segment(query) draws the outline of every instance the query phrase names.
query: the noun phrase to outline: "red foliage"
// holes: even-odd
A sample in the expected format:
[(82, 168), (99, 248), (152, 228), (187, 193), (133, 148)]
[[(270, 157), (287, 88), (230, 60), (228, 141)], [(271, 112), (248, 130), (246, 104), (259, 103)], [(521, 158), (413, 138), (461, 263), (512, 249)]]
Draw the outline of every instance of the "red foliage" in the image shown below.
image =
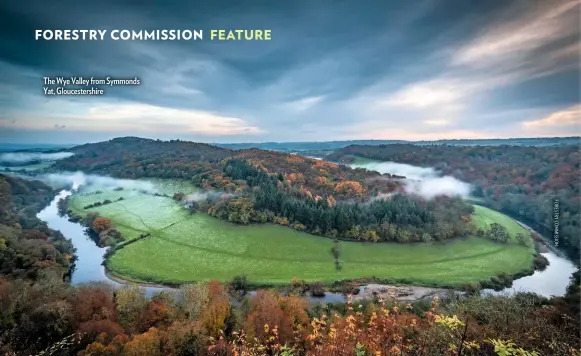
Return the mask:
[(114, 300), (111, 287), (104, 285), (89, 285), (85, 286), (77, 287), (72, 295), (68, 298), (74, 310), (77, 321), (80, 323), (92, 320), (101, 320), (108, 319), (112, 321), (116, 321), (115, 301)]
[(106, 218), (102, 217), (97, 217), (93, 222), (92, 226), (93, 230), (97, 232), (98, 233), (105, 231), (111, 228), (112, 224), (110, 220)]
[(217, 336), (224, 327), (225, 320), (229, 313), (230, 309), (230, 305), (226, 288), (218, 281), (211, 281), (208, 286), (208, 296), (209, 302), (199, 318), (210, 335)]
[(103, 338), (107, 341), (111, 341), (117, 336), (123, 334), (123, 328), (117, 323), (113, 321), (109, 320), (91, 320), (80, 324), (77, 330), (80, 333), (95, 337), (94, 336), (103, 334), (101, 338)]
[(251, 309), (246, 321), (245, 328), (250, 337), (257, 337), (260, 339), (267, 339), (270, 334), (270, 328), (276, 327), (281, 340), (283, 343), (292, 339), (293, 335), (293, 325), (291, 321), (280, 306), (278, 294), (272, 291), (258, 291), (256, 295), (252, 300)]
[(152, 327), (165, 327), (169, 324), (170, 320), (170, 316), (168, 308), (162, 301), (149, 301), (145, 310), (140, 316), (140, 320), (139, 327), (142, 330), (147, 330)]

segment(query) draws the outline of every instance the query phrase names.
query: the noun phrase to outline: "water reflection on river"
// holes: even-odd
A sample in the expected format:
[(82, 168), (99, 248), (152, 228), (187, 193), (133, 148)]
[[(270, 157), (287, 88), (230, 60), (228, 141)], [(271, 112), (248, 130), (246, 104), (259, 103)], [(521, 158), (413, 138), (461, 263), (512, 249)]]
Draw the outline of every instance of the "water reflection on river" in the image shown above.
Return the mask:
[(570, 261), (563, 257), (559, 256), (554, 252), (542, 253), (549, 261), (549, 266), (543, 271), (535, 271), (533, 275), (520, 278), (514, 281), (512, 287), (504, 289), (500, 292), (496, 292), (488, 290), (485, 291), (492, 294), (522, 292), (532, 292), (546, 297), (557, 296), (562, 296), (566, 293), (566, 289), (569, 283), (571, 274), (576, 270), (575, 265)]
[[(106, 248), (98, 247), (95, 242), (88, 237), (82, 225), (68, 221), (68, 217), (59, 217), (57, 204), (60, 199), (72, 195), (71, 191), (62, 190), (49, 205), (38, 214), (38, 218), (46, 222), (51, 229), (60, 231), (66, 237), (72, 240), (77, 255), (76, 268), (72, 275), (72, 284), (79, 284), (94, 281), (106, 282), (116, 286), (121, 285), (107, 277), (102, 263)], [(552, 295), (559, 296), (564, 295), (571, 274), (576, 270), (573, 263), (553, 252), (543, 253), (551, 263), (544, 272), (537, 271), (533, 275), (521, 278), (513, 282), (513, 287), (500, 292), (486, 291), (494, 294), (518, 291), (524, 291), (533, 292), (548, 297)], [(328, 293), (324, 298), (309, 298), (313, 301), (336, 302), (345, 301), (345, 297), (339, 294)], [(155, 292), (163, 290), (165, 288), (153, 287), (144, 287), (147, 295), (151, 296)]]

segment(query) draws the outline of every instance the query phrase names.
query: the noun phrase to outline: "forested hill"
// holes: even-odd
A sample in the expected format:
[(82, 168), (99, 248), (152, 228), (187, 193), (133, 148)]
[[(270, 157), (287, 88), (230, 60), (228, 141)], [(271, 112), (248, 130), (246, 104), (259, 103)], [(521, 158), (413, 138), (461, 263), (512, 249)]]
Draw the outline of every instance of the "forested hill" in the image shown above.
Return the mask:
[(479, 146), (465, 147), (441, 145), (435, 146), (420, 146), (409, 144), (395, 144), (378, 146), (350, 146), (337, 151), (326, 157), (330, 160), (344, 162), (353, 161), (356, 156), (383, 161), (392, 161), (426, 167), (433, 167), (443, 173), (474, 184), (476, 195), (482, 197), (488, 205), (511, 214), (525, 218), (553, 231), (555, 220), (554, 216), (555, 200), (558, 200), (559, 220), (559, 245), (573, 258), (578, 259), (579, 254), (580, 222), (580, 196), (579, 192), (581, 155), (579, 151), (579, 145), (558, 147), (492, 146)]
[[(49, 187), (38, 181), (29, 181), (0, 174), (0, 275), (12, 279), (19, 278), (35, 280), (40, 276), (49, 274), (61, 279), (68, 271), (70, 265), (73, 261), (73, 246), (60, 233), (49, 229), (36, 215), (54, 196), (54, 191)], [(0, 276), (0, 286), (3, 280)]]
[(443, 197), (430, 201), (406, 195), (398, 178), (361, 169), (354, 169), (333, 163), (278, 152), (253, 149), (233, 151), (204, 144), (179, 141), (159, 141), (128, 137), (71, 148), (75, 155), (57, 162), (53, 168), (57, 170), (104, 174), (122, 178), (162, 178), (185, 179), (206, 190), (234, 193), (217, 199), (210, 199), (196, 204), (195, 209), (204, 211), (216, 217), (243, 224), (268, 221), (325, 236), (376, 241), (411, 241), (442, 240), (469, 234), (468, 218), (473, 208), (459, 199)]
[(156, 140), (134, 137), (123, 137), (97, 143), (86, 144), (73, 147), (69, 151), (75, 153), (75, 158), (68, 161), (60, 162), (61, 168), (70, 169), (75, 169), (74, 165), (77, 164), (84, 169), (87, 164), (97, 165), (96, 169), (102, 169), (101, 165), (108, 165), (121, 164), (138, 161), (142, 164), (157, 163), (162, 159), (166, 161), (173, 159), (177, 161), (191, 160), (196, 161), (216, 161), (232, 155), (233, 151), (202, 143), (197, 143), (179, 140), (165, 141)]

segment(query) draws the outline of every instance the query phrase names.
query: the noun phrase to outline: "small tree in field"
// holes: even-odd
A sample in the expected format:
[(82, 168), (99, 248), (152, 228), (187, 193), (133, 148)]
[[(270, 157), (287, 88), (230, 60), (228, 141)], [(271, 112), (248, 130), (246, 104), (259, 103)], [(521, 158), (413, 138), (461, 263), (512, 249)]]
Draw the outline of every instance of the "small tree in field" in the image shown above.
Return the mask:
[(109, 229), (113, 226), (110, 220), (106, 218), (102, 217), (98, 217), (92, 222), (92, 227), (95, 232), (100, 233)]
[(516, 234), (516, 239), (518, 243), (522, 245), (527, 246), (529, 245), (529, 243), (527, 239), (526, 235), (520, 232)]
[(507, 242), (508, 238), (508, 234), (505, 228), (501, 225), (497, 223), (490, 224), (490, 228), (486, 235), (487, 235), (487, 237), (495, 241), (504, 242), (502, 243)]

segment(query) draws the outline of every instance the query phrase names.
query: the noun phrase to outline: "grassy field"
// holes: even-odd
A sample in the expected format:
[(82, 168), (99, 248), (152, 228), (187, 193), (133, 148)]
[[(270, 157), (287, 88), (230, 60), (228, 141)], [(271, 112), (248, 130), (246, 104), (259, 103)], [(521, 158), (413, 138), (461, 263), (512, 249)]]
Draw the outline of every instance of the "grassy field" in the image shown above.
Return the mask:
[[(116, 229), (120, 231), (125, 240), (130, 240), (148, 232), (160, 230), (182, 219), (182, 215), (188, 212), (171, 199), (164, 196), (156, 196), (155, 193), (170, 196), (177, 192), (189, 193), (199, 190), (194, 186), (186, 182), (167, 180), (151, 180), (153, 190), (145, 194), (142, 189), (150, 189), (148, 185), (136, 184), (135, 189), (124, 189), (119, 191), (92, 186), (82, 189), (82, 192), (76, 194), (69, 200), (69, 207), (75, 214), (83, 216), (90, 211), (97, 212), (114, 222)], [(113, 203), (85, 210), (85, 206), (107, 199), (113, 201)], [(118, 201), (119, 197), (124, 200)]]
[[(72, 196), (70, 207), (80, 215), (94, 210), (111, 219), (126, 238), (133, 238), (144, 232), (150, 232), (151, 236), (131, 244), (116, 252), (110, 259), (107, 266), (115, 275), (135, 281), (177, 283), (214, 279), (227, 281), (240, 274), (245, 274), (253, 283), (286, 284), (294, 277), (310, 281), (332, 282), (340, 279), (375, 277), (383, 279), (406, 280), (411, 283), (433, 285), (453, 285), (484, 280), (503, 272), (513, 274), (531, 267), (533, 249), (513, 244), (500, 244), (476, 237), (443, 243), (415, 244), (340, 242), (341, 271), (336, 270), (331, 252), (332, 240), (296, 231), (285, 227), (269, 224), (246, 226), (235, 225), (200, 213), (192, 215), (172, 199), (124, 190)], [(503, 225), (512, 222), (485, 210), (478, 209), (474, 218), (476, 222), (496, 218)], [(87, 210), (81, 208), (95, 201), (114, 200), (121, 196), (125, 197), (122, 201)], [(187, 192), (186, 187), (172, 185), (165, 188), (168, 193), (177, 190)]]
[(478, 205), (474, 205), (475, 213), (472, 219), (477, 228), (484, 230), (489, 229), (490, 225), (495, 222), (503, 225), (506, 229), (509, 235), (509, 241), (516, 242), (516, 234), (519, 232), (529, 235), (529, 233), (520, 225), (514, 220), (506, 215), (488, 208)]

